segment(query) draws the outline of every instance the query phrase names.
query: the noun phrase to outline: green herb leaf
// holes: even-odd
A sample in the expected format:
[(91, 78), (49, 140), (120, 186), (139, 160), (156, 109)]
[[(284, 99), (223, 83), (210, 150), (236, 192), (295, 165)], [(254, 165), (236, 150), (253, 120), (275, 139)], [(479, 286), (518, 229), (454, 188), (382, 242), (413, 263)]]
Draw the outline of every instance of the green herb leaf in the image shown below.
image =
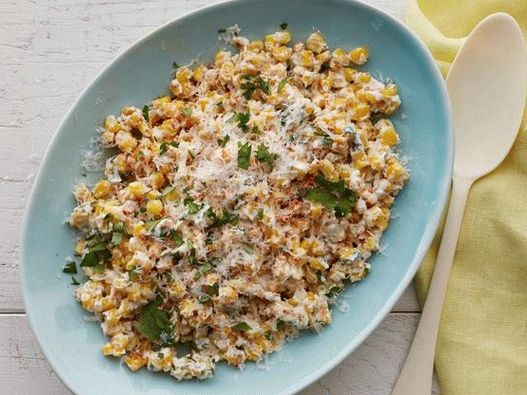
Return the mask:
[(270, 153), (268, 149), (264, 144), (260, 144), (257, 149), (256, 157), (258, 161), (259, 161), (263, 163), (267, 163), (272, 170), (273, 164), (273, 163), (279, 156), (278, 154), (274, 153)]
[(207, 285), (204, 288), (206, 293), (210, 296), (217, 296), (219, 293), (219, 285), (220, 284), (216, 283), (215, 284), (211, 286)]
[(330, 181), (318, 175), (315, 180), (319, 187), (307, 190), (304, 195), (305, 199), (315, 202), (320, 203), (326, 207), (334, 210), (337, 217), (342, 217), (350, 213), (357, 201), (357, 194), (352, 190), (347, 188), (342, 180), (336, 181)]
[(133, 266), (127, 271), (128, 275), (130, 281), (134, 281), (137, 278), (138, 274), (136, 270), (137, 269), (136, 266)]
[(187, 206), (189, 214), (195, 214), (200, 211), (200, 210), (202, 206), (197, 204), (191, 197), (188, 197), (184, 199), (184, 204)]
[(176, 190), (176, 187), (174, 186), (166, 186), (162, 191), (162, 196), (164, 197), (170, 194)]
[(88, 252), (83, 258), (80, 264), (81, 267), (94, 267), (98, 264), (99, 260), (95, 252)]
[(144, 117), (144, 118), (148, 123), (149, 121), (149, 109), (148, 105), (144, 105), (142, 109), (142, 113)]
[(173, 65), (173, 70), (175, 71), (181, 66), (175, 62), (173, 62), (172, 67)]
[(114, 245), (119, 245), (123, 239), (125, 234), (125, 230), (124, 225), (122, 222), (118, 222), (113, 224), (113, 230), (111, 243)]
[(227, 210), (223, 209), (221, 216), (217, 216), (214, 210), (211, 206), (207, 211), (206, 214), (213, 222), (206, 228), (209, 230), (214, 228), (218, 228), (228, 224), (235, 225), (237, 224), (239, 219), (238, 215), (231, 213)]
[(199, 266), (198, 269), (197, 273), (195, 274), (194, 279), (197, 279), (203, 276), (203, 274), (204, 274), (213, 269), (213, 267), (211, 263), (206, 263), (204, 264)]
[(286, 30), (288, 26), (289, 25), (285, 22), (283, 22), (279, 25), (282, 30)]
[(342, 291), (342, 287), (334, 286), (333, 285), (326, 293), (326, 295), (331, 298), (337, 295)]
[[(188, 259), (189, 261), (192, 265), (196, 265), (198, 262), (197, 258), (196, 257), (196, 250), (193, 246), (190, 250)], [(190, 245), (192, 245), (191, 243)]]
[(177, 247), (181, 246), (184, 242), (183, 238), (182, 238), (181, 234), (174, 230), (171, 230), (171, 234), (172, 238), (176, 244)]
[(245, 244), (243, 247), (244, 251), (251, 255), (255, 253), (255, 248), (248, 244)]
[(168, 148), (168, 144), (166, 142), (162, 142), (160, 145), (159, 150), (159, 154), (162, 155), (166, 152)]
[(258, 219), (262, 220), (264, 217), (264, 210), (263, 208), (259, 208), (257, 212), (257, 215)]
[(156, 226), (161, 220), (149, 220), (147, 221), (146, 222), (146, 227), (149, 232), (152, 232)]
[(237, 159), (238, 167), (247, 170), (249, 167), (252, 147), (249, 142), (244, 144), (238, 143), (238, 157)]
[(90, 252), (102, 252), (107, 251), (107, 244), (103, 242), (100, 242), (90, 247)]
[(167, 333), (171, 332), (171, 327), (168, 315), (166, 312), (157, 307), (161, 304), (160, 300), (156, 300), (151, 302), (144, 307), (140, 315), (138, 322), (138, 328), (140, 333), (151, 341), (159, 340), (162, 333)]
[(288, 83), (288, 78), (285, 78), (281, 80), (278, 85), (277, 92), (280, 93), (285, 87)]
[(205, 294), (206, 295), (201, 295), (199, 299), (199, 302), (202, 303), (206, 303), (210, 301), (211, 300), (210, 296)]
[(243, 96), (248, 100), (250, 100), (257, 87), (256, 86), (253, 82), (249, 81), (248, 81), (241, 84), (241, 88), (243, 91)]
[(225, 147), (228, 142), (230, 141), (230, 136), (228, 135), (226, 135), (222, 138), (224, 139), (218, 139), (217, 141), (219, 146), (224, 147)]
[(75, 261), (70, 261), (65, 265), (63, 267), (63, 272), (65, 273), (72, 274), (76, 274), (77, 272), (76, 264)]
[(285, 322), (279, 318), (278, 318), (276, 322), (276, 329), (279, 330), (283, 330), (285, 327)]
[(252, 328), (249, 324), (248, 324), (245, 322), (241, 322), (232, 326), (232, 329), (236, 331), (245, 332), (253, 329)]
[(218, 34), (225, 33), (226, 33), (226, 29), (225, 28), (221, 28), (217, 30)]
[(80, 285), (80, 284), (76, 279), (76, 278), (72, 276), (71, 279), (71, 285)]
[(239, 113), (235, 112), (234, 115), (229, 118), (227, 122), (229, 123), (238, 122), (238, 126), (243, 130), (241, 131), (245, 133), (249, 130), (249, 126), (247, 124), (250, 119), (250, 112), (248, 109), (246, 113)]
[(256, 80), (256, 82), (258, 86), (259, 89), (268, 95), (270, 94), (270, 91), (269, 82), (263, 79), (259, 76)]
[(192, 109), (190, 108), (185, 107), (184, 109), (183, 107), (182, 114), (186, 117), (190, 117), (192, 114)]

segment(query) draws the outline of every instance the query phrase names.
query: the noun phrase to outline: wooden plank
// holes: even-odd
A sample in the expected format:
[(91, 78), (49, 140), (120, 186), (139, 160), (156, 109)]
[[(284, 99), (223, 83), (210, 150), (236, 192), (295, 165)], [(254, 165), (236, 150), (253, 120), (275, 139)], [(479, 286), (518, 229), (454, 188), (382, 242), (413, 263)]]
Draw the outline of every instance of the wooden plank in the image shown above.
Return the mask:
[[(391, 313), (376, 331), (350, 356), (330, 373), (301, 393), (303, 395), (364, 394), (372, 395), (388, 394), (396, 378), (415, 330), (419, 314)], [(54, 374), (42, 354), (24, 315), (0, 315), (0, 378), (1, 388), (12, 389), (10, 393), (52, 395), (69, 394), (69, 392)], [(436, 383), (434, 394), (439, 394)], [(176, 381), (173, 388), (177, 389)]]

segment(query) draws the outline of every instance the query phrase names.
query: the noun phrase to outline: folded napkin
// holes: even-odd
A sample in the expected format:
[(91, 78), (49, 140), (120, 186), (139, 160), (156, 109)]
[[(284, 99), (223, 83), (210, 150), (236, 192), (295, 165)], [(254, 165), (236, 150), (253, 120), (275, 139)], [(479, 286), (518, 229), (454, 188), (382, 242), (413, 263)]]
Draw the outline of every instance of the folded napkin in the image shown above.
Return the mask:
[[(446, 301), (442, 316), (435, 363), (443, 394), (481, 395), (488, 394), (527, 394), (527, 199), (527, 134), (523, 125), (508, 158), (493, 172), (475, 183), (469, 195), (448, 288)], [(436, 59), (444, 75), (470, 31), (487, 15), (497, 12), (507, 12), (516, 19), (527, 37), (527, 0), (408, 0), (407, 23), (425, 42)], [(420, 301), (424, 302), (440, 239), (439, 233), (419, 271), (415, 283)]]

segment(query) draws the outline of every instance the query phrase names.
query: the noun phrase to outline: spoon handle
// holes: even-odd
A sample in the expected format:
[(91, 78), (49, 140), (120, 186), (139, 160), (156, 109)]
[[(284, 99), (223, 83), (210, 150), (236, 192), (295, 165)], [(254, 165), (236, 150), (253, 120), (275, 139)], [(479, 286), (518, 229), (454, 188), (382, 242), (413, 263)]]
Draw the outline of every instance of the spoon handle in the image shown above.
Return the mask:
[(446, 293), (450, 271), (455, 253), (456, 246), (468, 193), (474, 180), (454, 176), (451, 196), (446, 221), (434, 270), (427, 297), (416, 333), (401, 373), (390, 395), (422, 395), (431, 393), (435, 349), (442, 309)]

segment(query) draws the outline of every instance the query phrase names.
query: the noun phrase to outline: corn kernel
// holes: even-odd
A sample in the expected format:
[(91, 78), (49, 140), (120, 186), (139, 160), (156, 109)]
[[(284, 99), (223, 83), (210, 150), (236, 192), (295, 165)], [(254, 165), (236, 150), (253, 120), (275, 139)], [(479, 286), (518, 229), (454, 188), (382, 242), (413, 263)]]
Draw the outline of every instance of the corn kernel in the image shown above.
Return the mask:
[(116, 137), (116, 141), (118, 148), (122, 151), (126, 152), (130, 152), (136, 147), (138, 143), (136, 139), (135, 139), (130, 133), (121, 131), (117, 133)]
[(319, 219), (322, 215), (322, 206), (318, 204), (312, 204), (310, 214), (313, 219)]
[(230, 59), (231, 55), (231, 53), (227, 51), (218, 51), (215, 56), (215, 65), (218, 66), (222, 65), (226, 60)]
[(148, 201), (146, 206), (147, 212), (150, 216), (156, 217), (160, 216), (163, 210), (163, 203), (159, 200), (155, 199), (157, 200), (150, 200)]
[(264, 47), (264, 43), (260, 40), (253, 40), (255, 41), (251, 41), (248, 47), (248, 50), (255, 52), (260, 52)]
[(366, 48), (362, 47), (358, 47), (350, 51), (349, 56), (350, 60), (354, 63), (358, 65), (362, 65), (367, 62), (368, 58), (368, 52)]
[(382, 143), (389, 146), (393, 146), (399, 142), (399, 137), (397, 133), (393, 127), (389, 127), (382, 132), (380, 136)]
[(188, 68), (184, 66), (179, 68), (178, 68), (176, 72), (176, 79), (181, 83), (187, 83), (190, 78), (192, 74), (191, 70)]
[(347, 55), (345, 51), (341, 48), (338, 48), (333, 51), (332, 56), (333, 61), (337, 64), (341, 66), (348, 66), (350, 62), (350, 60)]
[(159, 191), (153, 189), (149, 191), (148, 191), (145, 195), (146, 198), (152, 200), (159, 198), (161, 194)]
[(385, 96), (390, 97), (394, 96), (398, 94), (398, 89), (396, 85), (394, 84), (389, 84), (391, 85), (387, 85), (383, 90), (382, 88), (381, 93)]
[(164, 175), (159, 172), (155, 172), (151, 175), (150, 180), (150, 182), (153, 188), (158, 189), (158, 190), (164, 186), (165, 182), (165, 180)]
[(267, 49), (271, 49), (272, 48), (276, 45), (285, 45), (289, 43), (291, 39), (291, 37), (290, 33), (286, 31), (281, 31), (283, 32), (276, 32), (272, 34), (265, 36), (265, 45)]
[(320, 53), (323, 51), (327, 49), (327, 44), (324, 38), (321, 34), (320, 32), (315, 32), (310, 35), (306, 41), (306, 47), (310, 50), (316, 53)]
[(306, 50), (302, 50), (301, 55), (301, 65), (305, 67), (312, 67), (314, 63), (315, 59), (312, 51)]
[(134, 372), (140, 369), (146, 365), (147, 363), (147, 359), (141, 356), (140, 354), (136, 353), (131, 353), (131, 354), (125, 357), (124, 361), (129, 368)]
[(354, 69), (350, 68), (346, 68), (343, 70), (344, 78), (347, 79), (345, 80), (349, 82), (353, 81), (357, 73), (358, 72)]
[(120, 126), (115, 117), (113, 116), (108, 116), (105, 121), (105, 130), (112, 133), (116, 133), (120, 130)]
[(291, 57), (292, 49), (288, 47), (284, 46), (279, 46), (273, 49), (273, 57), (277, 60), (281, 62), (285, 62)]
[(192, 76), (193, 79), (198, 82), (202, 81), (202, 80), (207, 69), (205, 66), (201, 65), (200, 65), (193, 71)]
[(331, 59), (331, 55), (330, 51), (324, 51), (316, 55), (316, 60), (321, 64), (325, 63)]
[(320, 259), (317, 258), (313, 258), (309, 260), (309, 265), (312, 269), (317, 270), (323, 270), (328, 268), (328, 267), (327, 263)]
[(369, 166), (369, 162), (364, 152), (359, 152), (354, 154), (353, 155), (353, 165), (355, 169), (360, 170), (365, 167)]
[(109, 196), (110, 188), (111, 184), (106, 180), (100, 180), (95, 186), (93, 192), (95, 198), (98, 199), (103, 199)]
[(129, 184), (127, 188), (136, 198), (143, 198), (144, 195), (146, 191), (146, 187), (141, 183), (137, 181), (134, 181)]
[(354, 120), (358, 121), (362, 120), (368, 116), (370, 109), (368, 104), (364, 103), (360, 103), (353, 107), (353, 114), (351, 118)]

